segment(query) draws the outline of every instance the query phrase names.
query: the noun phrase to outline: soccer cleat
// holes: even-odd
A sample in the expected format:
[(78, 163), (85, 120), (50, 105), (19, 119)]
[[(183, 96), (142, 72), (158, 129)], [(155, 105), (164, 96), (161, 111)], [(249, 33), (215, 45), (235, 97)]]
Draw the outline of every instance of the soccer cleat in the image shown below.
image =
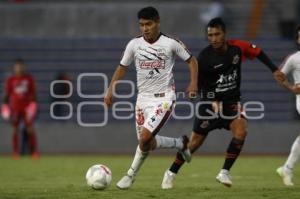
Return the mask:
[(125, 175), (121, 180), (120, 179), (116, 185), (119, 189), (126, 189), (130, 188), (135, 180), (133, 176), (131, 176)]
[(38, 152), (34, 152), (31, 154), (31, 158), (34, 160), (36, 160), (40, 158), (40, 154)]
[(17, 152), (13, 152), (12, 156), (12, 160), (13, 158), (15, 160), (20, 159), (20, 154)]
[(191, 162), (192, 156), (190, 150), (189, 151), (188, 146), (189, 138), (185, 135), (180, 139), (182, 139), (183, 147), (180, 151), (179, 149), (179, 152), (182, 156), (184, 160), (188, 163)]
[(164, 174), (164, 176), (161, 186), (162, 189), (172, 189), (174, 185), (174, 182), (176, 174), (172, 172), (169, 170), (167, 170)]
[(281, 178), (282, 178), (283, 182), (286, 186), (294, 186), (294, 182), (293, 184), (292, 179), (293, 176), (292, 171), (289, 171), (282, 166), (283, 167), (279, 167), (276, 171)]
[(223, 168), (217, 176), (216, 179), (219, 183), (221, 183), (226, 186), (229, 187), (233, 186), (232, 185), (231, 177), (228, 170), (225, 170)]

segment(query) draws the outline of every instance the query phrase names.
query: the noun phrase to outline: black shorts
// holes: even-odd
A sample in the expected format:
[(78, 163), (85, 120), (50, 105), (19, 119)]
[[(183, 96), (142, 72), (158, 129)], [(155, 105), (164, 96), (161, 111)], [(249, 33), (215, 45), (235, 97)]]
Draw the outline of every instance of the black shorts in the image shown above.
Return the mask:
[(221, 129), (223, 128), (228, 130), (230, 129), (230, 125), (233, 120), (240, 117), (245, 118), (242, 112), (241, 107), (239, 102), (223, 102), (221, 107), (223, 108), (218, 113), (214, 113), (211, 103), (202, 104), (198, 106), (197, 114), (195, 116), (193, 127), (193, 131), (198, 134), (204, 135), (205, 136), (211, 131), (217, 129)]

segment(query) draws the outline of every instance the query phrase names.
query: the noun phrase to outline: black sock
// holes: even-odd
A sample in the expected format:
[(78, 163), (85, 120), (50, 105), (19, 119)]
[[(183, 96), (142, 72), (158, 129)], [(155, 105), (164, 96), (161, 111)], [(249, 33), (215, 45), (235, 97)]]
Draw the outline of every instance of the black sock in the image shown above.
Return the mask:
[(174, 161), (169, 170), (172, 172), (177, 174), (179, 170), (184, 163), (185, 162), (182, 156), (179, 152), (177, 152), (175, 161)]
[(238, 157), (242, 149), (244, 142), (244, 140), (237, 139), (233, 137), (227, 149), (226, 158), (223, 167), (223, 169), (230, 170), (235, 161)]

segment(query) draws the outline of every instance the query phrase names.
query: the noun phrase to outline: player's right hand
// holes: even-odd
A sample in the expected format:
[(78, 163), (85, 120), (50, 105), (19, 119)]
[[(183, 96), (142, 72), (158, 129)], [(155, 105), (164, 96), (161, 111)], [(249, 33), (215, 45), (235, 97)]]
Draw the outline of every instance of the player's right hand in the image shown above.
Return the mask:
[(11, 111), (8, 104), (2, 104), (1, 107), (1, 115), (4, 120), (9, 120), (11, 115)]
[(292, 85), (292, 92), (295, 94), (300, 94), (300, 84), (294, 84), (296, 85)]
[(31, 101), (33, 102), (30, 102), (28, 106), (25, 109), (26, 119), (29, 121), (31, 121), (36, 117), (38, 109), (38, 105), (35, 101)]
[(113, 103), (113, 96), (111, 92), (108, 92), (104, 98), (104, 103), (105, 103), (107, 107), (111, 107)]
[(286, 77), (284, 73), (279, 70), (275, 70), (277, 71), (273, 72), (273, 75), (276, 80), (280, 83), (284, 82), (286, 79)]

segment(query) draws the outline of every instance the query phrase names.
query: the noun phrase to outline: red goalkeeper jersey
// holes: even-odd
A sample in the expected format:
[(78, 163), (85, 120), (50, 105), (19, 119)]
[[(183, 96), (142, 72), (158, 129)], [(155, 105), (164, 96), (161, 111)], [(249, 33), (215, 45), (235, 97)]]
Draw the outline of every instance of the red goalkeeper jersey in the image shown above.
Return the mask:
[(35, 100), (35, 84), (33, 79), (31, 75), (24, 74), (26, 75), (18, 76), (14, 75), (7, 79), (6, 84), (6, 92), (9, 97), (9, 103), (12, 109), (12, 110), (16, 110), (25, 109), (25, 108), (30, 102)]

